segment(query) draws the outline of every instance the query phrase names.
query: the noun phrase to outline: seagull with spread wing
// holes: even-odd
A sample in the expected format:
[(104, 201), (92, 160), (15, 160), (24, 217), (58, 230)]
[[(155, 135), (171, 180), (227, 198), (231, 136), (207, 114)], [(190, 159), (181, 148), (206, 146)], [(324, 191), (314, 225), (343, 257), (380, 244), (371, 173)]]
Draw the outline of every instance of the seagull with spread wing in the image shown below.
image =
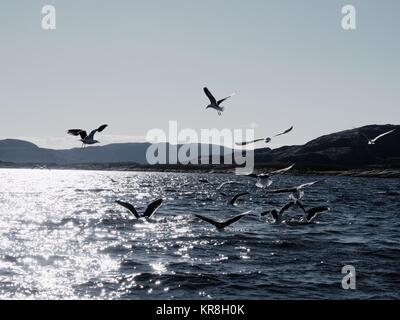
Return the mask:
[(227, 227), (241, 219), (249, 214), (252, 211), (248, 211), (248, 212), (243, 213), (235, 216), (225, 221), (221, 222), (216, 221), (207, 217), (201, 215), (195, 214), (196, 217), (210, 224), (211, 224), (217, 228), (217, 230), (223, 230)]
[[(271, 142), (272, 140), (272, 138), (270, 137), (266, 137), (268, 138), (257, 139), (250, 141), (240, 142), (234, 143), (238, 146), (245, 146), (251, 144), (257, 143), (258, 142), (263, 141), (267, 144)], [(284, 135), (292, 131), (294, 127), (293, 126), (283, 132), (276, 135), (274, 135), (274, 137), (278, 137), (279, 136)]]
[(277, 209), (272, 209), (272, 210), (261, 213), (261, 216), (265, 216), (269, 214), (271, 215), (275, 222), (275, 223), (279, 223), (282, 221), (283, 217), (283, 216), (287, 210), (296, 204), (296, 202), (295, 201), (291, 201), (284, 206), (278, 211)]
[(302, 199), (304, 195), (304, 193), (303, 189), (325, 181), (326, 180), (319, 180), (317, 181), (311, 182), (300, 185), (296, 187), (280, 189), (272, 190), (268, 191), (268, 193), (276, 194), (283, 193), (290, 193), (290, 196), (289, 196), (292, 200), (297, 201)]
[(221, 117), (221, 115), (225, 108), (222, 105), (223, 102), (235, 95), (235, 93), (233, 93), (229, 96), (217, 101), (216, 99), (211, 93), (207, 87), (206, 88), (205, 86), (204, 91), (210, 101), (210, 103), (206, 108), (206, 109), (211, 108), (216, 110)]
[(325, 206), (318, 206), (320, 207), (315, 207), (310, 209), (306, 211), (303, 217), (299, 220), (295, 219), (291, 219), (286, 221), (286, 224), (291, 226), (302, 225), (306, 225), (314, 223), (316, 219), (321, 213), (325, 213), (330, 211), (331, 210), (329, 207)]
[(100, 142), (94, 139), (95, 134), (98, 132), (102, 132), (109, 125), (105, 124), (98, 128), (91, 131), (89, 135), (88, 136), (86, 131), (81, 129), (69, 129), (67, 133), (74, 136), (80, 136), (80, 140), (82, 143), (82, 148), (86, 145), (92, 145)]
[(133, 205), (129, 203), (120, 201), (117, 200), (116, 203), (125, 208), (129, 210), (137, 220), (144, 218), (145, 219), (151, 219), (156, 212), (162, 204), (163, 200), (164, 199), (159, 199), (149, 204), (147, 208), (143, 214), (139, 214)]
[(276, 175), (280, 175), (285, 173), (292, 169), (295, 165), (296, 164), (294, 164), (290, 166), (282, 169), (269, 172), (270, 173), (257, 174), (253, 173), (246, 176), (250, 177), (255, 178), (257, 179), (256, 186), (259, 188), (265, 188), (270, 186), (273, 182), (271, 178)]
[(362, 132), (361, 133), (367, 140), (369, 145), (375, 145), (378, 140), (387, 135), (397, 130), (395, 129), (389, 131), (379, 135), (373, 139), (370, 139), (367, 135)]

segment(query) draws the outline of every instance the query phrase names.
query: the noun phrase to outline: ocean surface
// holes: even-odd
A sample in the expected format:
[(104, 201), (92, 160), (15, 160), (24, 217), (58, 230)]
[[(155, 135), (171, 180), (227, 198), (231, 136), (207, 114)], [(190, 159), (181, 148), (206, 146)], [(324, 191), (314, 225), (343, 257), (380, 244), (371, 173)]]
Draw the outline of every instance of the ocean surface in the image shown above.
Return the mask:
[[(303, 176), (286, 175), (275, 178), (271, 188), (288, 187), (323, 178), (327, 181), (306, 189), (304, 203), (306, 207), (329, 205), (332, 211), (319, 216), (316, 224), (297, 226), (272, 223), (269, 216), (261, 217), (260, 212), (283, 206), (288, 200), (288, 194), (268, 195), (265, 189), (255, 188), (255, 179), (225, 174), (197, 174), (35, 170), (14, 170), (2, 169), (0, 173), (0, 299), (354, 299), (400, 299), (400, 179)], [(122, 207), (115, 204), (115, 199), (132, 202), (141, 213), (150, 201), (161, 197), (166, 200), (150, 222), (137, 221)], [(220, 233), (210, 224), (195, 218), (192, 214), (201, 214), (221, 220), (252, 209), (253, 213)], [(343, 276), (342, 269), (347, 264), (356, 268), (356, 290), (344, 290), (341, 284)], [(248, 191), (252, 194), (242, 199), (236, 208), (228, 204), (229, 198), (237, 192)], [(229, 185), (222, 189), (223, 195), (216, 190), (217, 185), (229, 180), (236, 180), (242, 184)], [(301, 215), (299, 209), (293, 208), (287, 214), (294, 217)]]

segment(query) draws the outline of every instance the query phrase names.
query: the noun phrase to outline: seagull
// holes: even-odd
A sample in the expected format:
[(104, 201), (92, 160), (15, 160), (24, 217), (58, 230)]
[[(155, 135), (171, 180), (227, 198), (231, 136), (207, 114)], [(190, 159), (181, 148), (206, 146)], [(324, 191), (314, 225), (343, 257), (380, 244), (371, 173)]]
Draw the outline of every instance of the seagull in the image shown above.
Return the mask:
[[(258, 139), (250, 141), (242, 142), (240, 142), (234, 143), (238, 146), (245, 146), (251, 144), (257, 143), (258, 142), (263, 141), (267, 144), (271, 142), (272, 140), (271, 136), (266, 138)], [(288, 133), (293, 130), (294, 127), (292, 125), (292, 127), (283, 132), (276, 135), (273, 137), (277, 137)]]
[(82, 143), (82, 147), (84, 147), (86, 145), (92, 145), (100, 142), (96, 140), (94, 140), (94, 136), (97, 132), (101, 132), (109, 125), (105, 124), (94, 130), (93, 129), (89, 135), (88, 136), (86, 131), (81, 129), (69, 129), (67, 133), (74, 136), (78, 136), (78, 134), (81, 138), (80, 140)]
[(308, 222), (311, 223), (317, 218), (319, 214), (326, 212), (329, 212), (331, 209), (329, 207), (325, 206), (319, 206), (321, 207), (316, 207), (312, 208), (307, 211), (307, 216), (305, 217)]
[(282, 220), (284, 213), (290, 208), (295, 205), (296, 205), (296, 203), (295, 201), (291, 201), (281, 208), (278, 213), (277, 209), (273, 209), (273, 210), (261, 213), (261, 216), (265, 216), (266, 215), (271, 214), (271, 215), (275, 221), (275, 223), (280, 223)]
[(230, 204), (233, 206), (237, 206), (237, 202), (238, 198), (246, 195), (249, 195), (249, 192), (242, 192), (244, 193), (239, 193), (234, 196), (230, 201)]
[(229, 96), (220, 100), (217, 101), (215, 98), (208, 89), (206, 86), (204, 89), (205, 94), (206, 94), (210, 101), (210, 103), (206, 108), (206, 109), (211, 108), (216, 110), (221, 117), (223, 110), (224, 112), (224, 108), (221, 104), (226, 100), (230, 98), (236, 94), (234, 93), (233, 93)]
[(276, 135), (273, 137), (277, 137), (288, 133), (292, 131), (294, 127), (293, 126), (283, 132)]
[(267, 144), (272, 141), (272, 139), (268, 137), (267, 138), (257, 139), (252, 141), (240, 142), (235, 143), (236, 145), (241, 146), (245, 146), (251, 144), (257, 143), (258, 142), (263, 141)]
[(133, 205), (129, 203), (120, 201), (117, 200), (116, 203), (122, 206), (130, 211), (134, 216), (138, 220), (143, 218), (148, 219), (152, 219), (150, 218), (154, 215), (161, 205), (163, 201), (163, 199), (159, 199), (149, 204), (147, 208), (143, 214), (141, 215), (138, 213)]
[(289, 166), (289, 167), (278, 170), (263, 174), (251, 174), (247, 176), (254, 178), (257, 178), (257, 181), (256, 186), (259, 188), (265, 188), (270, 186), (273, 182), (271, 179), (272, 176), (277, 175), (283, 174), (287, 172), (292, 169), (295, 165), (294, 163), (293, 165)]
[(304, 191), (302, 189), (306, 188), (307, 187), (312, 186), (318, 183), (324, 182), (326, 180), (318, 180), (320, 181), (316, 181), (303, 184), (296, 187), (288, 188), (284, 189), (280, 189), (272, 190), (268, 191), (268, 193), (278, 194), (279, 193), (290, 193), (290, 195), (289, 197), (293, 200), (297, 201), (302, 199), (304, 195)]
[(218, 230), (223, 230), (230, 225), (241, 219), (249, 214), (252, 211), (248, 211), (248, 212), (243, 213), (235, 216), (223, 222), (218, 222), (209, 218), (205, 217), (204, 216), (195, 214), (196, 217), (215, 226)]
[(240, 182), (234, 181), (227, 181), (225, 182), (224, 182), (217, 187), (216, 189), (217, 191), (221, 190), (224, 186), (231, 184), (240, 184)]
[(368, 136), (366, 136), (362, 131), (361, 134), (368, 140), (368, 144), (371, 145), (375, 145), (377, 141), (378, 140), (383, 137), (397, 130), (395, 129), (393, 129), (378, 136), (373, 139), (368, 138)]
[(317, 218), (319, 214), (326, 212), (328, 212), (332, 209), (326, 206), (321, 206), (319, 207), (315, 207), (310, 209), (305, 213), (304, 217), (299, 220), (293, 219), (286, 221), (286, 224), (293, 226), (296, 225), (305, 225), (314, 223), (315, 219)]

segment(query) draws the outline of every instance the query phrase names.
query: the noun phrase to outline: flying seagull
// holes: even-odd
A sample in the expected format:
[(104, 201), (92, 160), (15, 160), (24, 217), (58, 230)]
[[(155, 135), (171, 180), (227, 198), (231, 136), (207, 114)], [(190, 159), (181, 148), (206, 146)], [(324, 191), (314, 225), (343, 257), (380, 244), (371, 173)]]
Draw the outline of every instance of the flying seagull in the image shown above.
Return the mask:
[(375, 145), (377, 141), (378, 140), (383, 137), (395, 131), (396, 131), (396, 129), (392, 129), (394, 130), (391, 130), (382, 134), (381, 134), (373, 139), (371, 139), (362, 132), (360, 133), (368, 140), (368, 144), (371, 145)]
[(304, 225), (314, 223), (315, 219), (317, 218), (319, 214), (330, 211), (330, 208), (326, 206), (319, 206), (321, 207), (317, 207), (309, 209), (306, 213), (303, 218), (299, 220), (293, 219), (291, 219), (285, 222), (289, 225)]
[(294, 127), (293, 126), (283, 132), (276, 135), (273, 137), (277, 137), (283, 135), (284, 135), (292, 131)]
[(234, 181), (227, 181), (222, 183), (215, 189), (218, 191), (225, 187), (226, 185), (233, 184), (240, 184), (240, 182)]
[(248, 211), (248, 212), (243, 213), (233, 217), (223, 222), (218, 222), (209, 218), (205, 217), (204, 216), (195, 214), (196, 217), (215, 226), (218, 230), (222, 230), (249, 214), (252, 211)]
[(303, 190), (304, 188), (312, 186), (318, 183), (324, 182), (326, 180), (318, 180), (320, 181), (316, 181), (308, 183), (303, 184), (296, 187), (288, 188), (285, 189), (281, 189), (271, 190), (267, 192), (269, 193), (277, 194), (282, 193), (290, 193), (290, 198), (296, 201), (297, 201), (302, 199), (304, 195), (304, 191)]
[(237, 206), (237, 202), (240, 197), (247, 195), (249, 195), (249, 192), (242, 192), (244, 193), (239, 193), (234, 196), (230, 201), (230, 204), (234, 206)]
[(260, 174), (252, 174), (248, 175), (249, 177), (256, 178), (257, 180), (256, 186), (259, 188), (264, 188), (270, 186), (273, 182), (271, 179), (272, 176), (277, 175), (283, 174), (287, 172), (292, 169), (295, 165), (296, 164), (294, 164), (290, 166), (279, 170), (272, 171), (268, 173)]
[(330, 211), (330, 208), (326, 206), (319, 206), (321, 207), (316, 207), (312, 208), (307, 211), (307, 215), (305, 217), (308, 222), (311, 223), (316, 219), (319, 214)]
[(224, 108), (221, 104), (226, 100), (230, 98), (236, 94), (234, 93), (229, 96), (217, 101), (213, 95), (211, 93), (207, 87), (205, 87), (204, 90), (205, 94), (206, 94), (210, 101), (210, 103), (206, 108), (206, 109), (211, 108), (216, 110), (221, 117), (223, 110), (224, 112)]
[(281, 208), (278, 213), (277, 209), (273, 209), (273, 210), (261, 213), (261, 216), (264, 216), (270, 214), (273, 218), (275, 221), (275, 223), (280, 223), (282, 220), (284, 213), (290, 208), (296, 204), (296, 202), (295, 201), (291, 201)]
[(82, 147), (84, 147), (86, 145), (92, 145), (100, 142), (96, 140), (94, 140), (94, 136), (97, 132), (101, 132), (109, 125), (105, 124), (96, 129), (91, 131), (91, 132), (88, 136), (86, 131), (81, 129), (69, 129), (67, 133), (74, 136), (78, 136), (78, 134), (81, 138), (80, 140), (82, 143)]
[(141, 218), (149, 219), (154, 215), (161, 205), (163, 201), (163, 199), (159, 199), (149, 204), (147, 208), (143, 214), (141, 215), (138, 213), (133, 205), (129, 203), (120, 201), (117, 200), (116, 203), (122, 206), (127, 209), (133, 214), (136, 219), (143, 219)]
[[(245, 146), (251, 144), (257, 143), (258, 142), (263, 141), (267, 144), (272, 141), (272, 138), (270, 137), (266, 137), (268, 138), (256, 139), (251, 141), (239, 142), (235, 143), (236, 145), (241, 146)], [(276, 135), (273, 137), (277, 137), (288, 133), (293, 130), (294, 127), (292, 125), (292, 127), (283, 132)]]
[(235, 143), (236, 145), (241, 146), (245, 146), (247, 145), (256, 143), (260, 141), (264, 141), (267, 145), (272, 139), (268, 137), (267, 138), (257, 139), (252, 141), (240, 142)]

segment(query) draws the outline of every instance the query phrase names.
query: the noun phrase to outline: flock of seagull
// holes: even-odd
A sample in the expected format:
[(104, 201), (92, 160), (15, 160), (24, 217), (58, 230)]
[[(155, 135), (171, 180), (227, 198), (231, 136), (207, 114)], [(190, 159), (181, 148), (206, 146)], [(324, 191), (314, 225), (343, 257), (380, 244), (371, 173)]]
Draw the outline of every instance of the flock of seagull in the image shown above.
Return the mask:
[[(313, 207), (307, 210), (303, 203), (304, 189), (326, 181), (320, 180), (302, 184), (298, 186), (287, 188), (271, 190), (267, 190), (267, 194), (276, 194), (289, 193), (289, 202), (285, 204), (282, 208), (269, 210), (261, 213), (261, 217), (269, 216), (273, 219), (273, 223), (283, 223), (291, 226), (302, 225), (306, 225), (314, 223), (319, 215), (330, 211), (330, 207), (324, 206)], [(133, 205), (127, 202), (117, 200), (116, 203), (129, 211), (137, 220), (150, 220), (163, 203), (164, 199), (158, 199), (148, 205), (144, 213), (139, 214)], [(282, 169), (259, 174), (253, 173), (245, 176), (257, 179), (255, 186), (259, 188), (266, 188), (271, 186), (273, 182), (272, 177), (284, 174), (291, 170), (296, 164), (290, 166)], [(101, 133), (109, 126), (105, 124), (91, 131), (89, 135), (82, 129), (70, 129), (67, 133), (74, 136), (79, 136), (82, 143), (82, 148), (99, 143), (94, 137), (97, 132)], [(224, 221), (218, 221), (202, 215), (196, 214), (194, 216), (203, 221), (212, 225), (218, 230), (222, 230), (252, 213), (252, 211), (248, 211), (243, 213), (236, 215)], [(218, 101), (206, 86), (203, 90), (211, 103), (205, 109), (215, 109), (220, 117), (226, 108), (221, 104), (236, 94), (234, 93)], [(303, 212), (303, 216), (297, 219), (293, 218), (285, 219), (288, 210), (293, 207), (297, 207)], [(397, 130), (394, 129), (387, 132), (383, 133), (372, 139), (360, 132), (366, 138), (369, 145), (374, 145), (381, 138)], [(251, 194), (248, 192), (240, 192), (233, 196), (229, 203), (233, 206), (237, 206), (239, 198)], [(268, 143), (272, 141), (272, 137), (268, 137), (251, 141), (239, 142), (235, 145), (242, 146), (256, 143), (260, 141), (264, 141)], [(226, 181), (216, 188), (221, 194), (227, 196), (220, 191), (226, 186), (232, 184), (241, 184), (237, 181)], [(286, 130), (273, 136), (275, 138), (289, 133), (293, 130), (293, 126)], [(207, 179), (200, 179), (199, 182), (208, 183)]]
[[(266, 192), (270, 194), (289, 193), (290, 201), (280, 209), (274, 209), (260, 213), (261, 218), (269, 214), (273, 220), (273, 223), (284, 223), (290, 226), (313, 224), (319, 214), (330, 211), (330, 207), (324, 206), (314, 207), (306, 210), (302, 201), (304, 194), (304, 189), (325, 181), (324, 179), (319, 181), (315, 181), (290, 188), (270, 190)], [(139, 214), (133, 204), (117, 200), (116, 203), (129, 211), (136, 220), (150, 220), (163, 203), (163, 199), (159, 199), (149, 204), (143, 214)], [(224, 221), (218, 221), (202, 215), (196, 214), (194, 216), (212, 225), (218, 229), (216, 230), (222, 230), (243, 218), (252, 213), (252, 211), (248, 211), (234, 216)], [(300, 219), (296, 219), (292, 218), (285, 220), (284, 216), (287, 210), (294, 206), (300, 208), (304, 214)], [(233, 206), (238, 206), (238, 202), (239, 198), (250, 194), (250, 192), (240, 192), (233, 196), (228, 203)], [(242, 184), (238, 181), (226, 181), (216, 188), (223, 196), (228, 196), (221, 191), (225, 186), (232, 184)], [(294, 165), (281, 170), (273, 171), (274, 174), (282, 174), (289, 171)], [(209, 180), (201, 179), (201, 182), (208, 183)], [(265, 186), (255, 184), (260, 188), (265, 188)]]

